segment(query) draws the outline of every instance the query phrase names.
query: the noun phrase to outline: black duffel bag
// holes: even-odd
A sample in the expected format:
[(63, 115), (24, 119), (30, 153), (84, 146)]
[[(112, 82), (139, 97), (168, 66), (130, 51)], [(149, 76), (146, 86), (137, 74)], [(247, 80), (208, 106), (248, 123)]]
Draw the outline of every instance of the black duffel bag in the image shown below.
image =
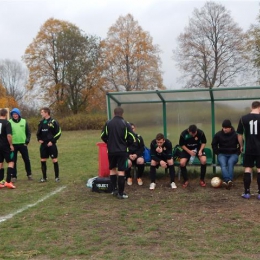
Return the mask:
[(110, 179), (111, 178), (105, 178), (97, 177), (99, 178), (95, 178), (92, 185), (92, 191), (95, 192), (102, 192), (111, 193), (112, 191), (112, 185)]

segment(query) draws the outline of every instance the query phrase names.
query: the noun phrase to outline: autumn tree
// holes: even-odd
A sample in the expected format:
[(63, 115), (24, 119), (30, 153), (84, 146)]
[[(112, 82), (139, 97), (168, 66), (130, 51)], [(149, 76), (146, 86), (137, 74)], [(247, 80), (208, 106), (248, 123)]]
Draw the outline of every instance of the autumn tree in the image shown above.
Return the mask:
[(91, 97), (89, 95), (91, 89), (96, 87), (94, 78), (99, 75), (94, 73), (99, 54), (99, 38), (85, 35), (78, 27), (68, 22), (51, 18), (44, 23), (35, 39), (28, 47), (23, 58), (29, 70), (29, 79), (30, 81), (29, 88), (33, 88), (37, 87), (39, 93), (46, 101), (60, 112), (70, 110), (75, 114), (86, 108), (88, 101)]
[(137, 21), (135, 21), (132, 15), (129, 14), (125, 16), (120, 16), (114, 25), (110, 27), (106, 39), (101, 44), (101, 61), (105, 86), (106, 90), (126, 91), (141, 90), (163, 89), (162, 74), (160, 70), (161, 62), (159, 55), (159, 47), (153, 43), (152, 37), (139, 26)]
[(5, 88), (6, 94), (6, 95), (14, 98), (18, 103), (22, 103), (24, 97), (25, 97), (28, 72), (26, 68), (24, 68), (20, 62), (13, 60), (6, 59), (4, 60), (0, 60), (0, 78), (2, 82), (3, 87)]
[(231, 17), (230, 12), (226, 10), (224, 6), (211, 2), (207, 2), (200, 10), (195, 8), (192, 18), (189, 19), (189, 24), (178, 38), (178, 48), (174, 52), (174, 58), (177, 62), (178, 66), (183, 73), (182, 78), (187, 82), (185, 87), (190, 88), (195, 87), (197, 88), (230, 87), (236, 84), (236, 77), (241, 73), (246, 70), (247, 60), (244, 54), (245, 46), (245, 36), (241, 28), (234, 21)]
[(1, 78), (0, 80), (0, 108), (7, 108), (11, 109), (15, 107), (18, 107), (18, 105), (15, 99), (13, 99), (15, 98), (6, 94), (6, 90), (2, 83)]

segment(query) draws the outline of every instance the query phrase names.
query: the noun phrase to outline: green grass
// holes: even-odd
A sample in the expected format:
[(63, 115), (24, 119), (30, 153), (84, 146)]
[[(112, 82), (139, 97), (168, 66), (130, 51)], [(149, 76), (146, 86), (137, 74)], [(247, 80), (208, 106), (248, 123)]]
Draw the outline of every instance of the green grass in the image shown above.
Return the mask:
[[(249, 200), (244, 200), (240, 198), (243, 187), (241, 176), (238, 172), (234, 188), (229, 191), (222, 189), (213, 189), (208, 184), (206, 188), (199, 187), (197, 175), (198, 167), (192, 174), (191, 185), (190, 189), (183, 189), (177, 181), (178, 190), (172, 191), (169, 187), (169, 177), (164, 175), (164, 171), (158, 171), (157, 188), (152, 193), (148, 188), (149, 184), (148, 167), (145, 173), (143, 186), (139, 187), (135, 183), (130, 187), (126, 187), (126, 191), (129, 195), (129, 200), (118, 200), (110, 194), (93, 193), (86, 187), (86, 183), (89, 178), (98, 175), (98, 148), (96, 143), (100, 141), (100, 131), (78, 131), (76, 132), (64, 132), (58, 144), (61, 183), (55, 183), (52, 162), (48, 160), (48, 182), (42, 184), (37, 182), (41, 176), (39, 152), (39, 146), (34, 138), (30, 144), (29, 148), (34, 178), (32, 182), (27, 181), (21, 157), (18, 162), (19, 170), (16, 190), (1, 189), (1, 210), (0, 219), (21, 209), (25, 210), (0, 223), (1, 227), (0, 259), (66, 259), (174, 259), (260, 259), (260, 244), (259, 203), (254, 196)], [(36, 202), (62, 187), (66, 187), (62, 191), (41, 202)], [(252, 193), (256, 192), (256, 179), (252, 183)], [(209, 167), (207, 183), (209, 183), (212, 173)], [(241, 167), (237, 171), (242, 171)]]

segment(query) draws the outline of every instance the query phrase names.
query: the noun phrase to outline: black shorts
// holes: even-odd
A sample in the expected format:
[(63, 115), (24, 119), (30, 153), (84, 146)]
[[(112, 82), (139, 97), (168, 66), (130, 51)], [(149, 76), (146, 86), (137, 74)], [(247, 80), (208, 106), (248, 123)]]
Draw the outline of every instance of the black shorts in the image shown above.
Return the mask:
[(160, 161), (156, 161), (152, 159), (152, 160), (156, 162), (157, 165), (156, 166), (157, 170), (159, 168), (160, 164), (160, 163), (161, 160), (167, 163), (167, 161), (173, 159), (173, 157), (169, 158), (168, 158), (165, 156), (159, 156), (161, 157), (157, 156), (160, 160)]
[(0, 163), (3, 163), (5, 160), (7, 163), (15, 161), (14, 160), (14, 152), (10, 150), (10, 149), (9, 145), (8, 147), (1, 147), (0, 150)]
[(243, 167), (247, 167), (252, 168), (255, 166), (258, 168), (260, 168), (260, 156), (258, 155), (250, 155), (244, 154), (243, 161)]
[(109, 169), (117, 168), (118, 171), (126, 171), (124, 170), (128, 169), (128, 153), (124, 152), (126, 153), (114, 154), (108, 154), (109, 165)]
[(52, 159), (57, 158), (58, 158), (58, 150), (56, 144), (52, 144), (54, 145), (48, 147), (47, 144), (41, 144), (40, 149), (40, 156), (43, 160), (44, 159), (51, 157)]

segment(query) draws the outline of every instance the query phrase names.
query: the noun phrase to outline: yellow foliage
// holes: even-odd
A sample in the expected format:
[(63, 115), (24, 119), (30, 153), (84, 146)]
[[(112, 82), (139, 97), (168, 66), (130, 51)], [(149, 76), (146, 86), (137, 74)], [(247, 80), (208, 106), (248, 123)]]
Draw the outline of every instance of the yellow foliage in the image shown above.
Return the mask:
[(6, 96), (6, 90), (1, 83), (0, 81), (0, 107), (4, 107), (13, 108), (18, 106), (18, 105), (14, 98), (10, 96)]
[(0, 100), (0, 107), (6, 107), (10, 108), (10, 109), (18, 106), (18, 105), (14, 98), (9, 96), (5, 96), (7, 97), (1, 97)]

